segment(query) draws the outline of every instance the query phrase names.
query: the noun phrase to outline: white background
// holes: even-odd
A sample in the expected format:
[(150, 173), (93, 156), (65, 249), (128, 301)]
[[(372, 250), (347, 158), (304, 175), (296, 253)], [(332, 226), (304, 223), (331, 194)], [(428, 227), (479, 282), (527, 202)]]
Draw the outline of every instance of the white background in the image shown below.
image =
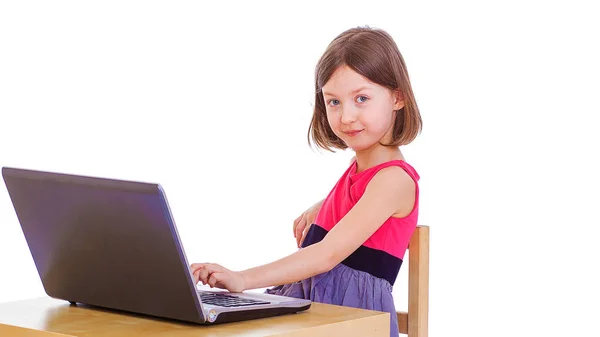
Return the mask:
[[(585, 2), (514, 1), (491, 4), (485, 2), (347, 1), (309, 3), (138, 1), (0, 1), (0, 165), (161, 183), (166, 190), (189, 260), (217, 262), (236, 270), (276, 260), (296, 250), (291, 228), (293, 219), (328, 192), (349, 163), (350, 152), (331, 154), (309, 149), (305, 136), (312, 112), (314, 66), (328, 43), (343, 30), (364, 24), (385, 29), (394, 37), (405, 59), (424, 122), (423, 134), (403, 150), (407, 160), (421, 173), (421, 224), (431, 226), (430, 332), (432, 336), (598, 335), (598, 270), (599, 180), (597, 121), (599, 88), (598, 12)], [(45, 295), (4, 184), (0, 188), (0, 303)], [(399, 309), (406, 309), (406, 264), (394, 291)], [(227, 247), (211, 239), (223, 235), (230, 237)]]

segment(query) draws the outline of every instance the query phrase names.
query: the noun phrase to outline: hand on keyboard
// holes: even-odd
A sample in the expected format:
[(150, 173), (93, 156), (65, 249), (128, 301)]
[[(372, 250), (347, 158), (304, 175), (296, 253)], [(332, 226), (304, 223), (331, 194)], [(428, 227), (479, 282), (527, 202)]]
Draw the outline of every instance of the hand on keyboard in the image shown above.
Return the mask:
[(241, 274), (241, 273), (229, 270), (217, 264), (207, 263), (195, 263), (190, 266), (194, 279), (194, 283), (201, 282), (203, 284), (207, 284), (211, 287), (226, 289), (231, 292), (241, 292), (245, 290), (245, 282)]

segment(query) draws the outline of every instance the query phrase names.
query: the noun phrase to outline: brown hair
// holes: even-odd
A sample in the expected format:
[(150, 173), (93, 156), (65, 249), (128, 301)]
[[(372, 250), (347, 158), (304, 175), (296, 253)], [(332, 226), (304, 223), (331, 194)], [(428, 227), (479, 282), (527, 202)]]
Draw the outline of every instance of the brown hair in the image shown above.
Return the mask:
[(336, 70), (341, 66), (346, 65), (359, 74), (373, 82), (394, 91), (400, 90), (404, 100), (404, 107), (396, 112), (396, 116), (393, 128), (391, 144), (381, 144), (387, 146), (398, 146), (408, 144), (414, 140), (422, 128), (422, 120), (412, 90), (404, 60), (396, 44), (390, 35), (381, 29), (367, 27), (352, 28), (340, 34), (330, 43), (325, 52), (318, 61), (315, 72), (315, 104), (314, 111), (308, 132), (308, 140), (310, 145), (312, 139), (316, 145), (331, 152), (333, 148), (344, 149), (348, 146), (334, 134), (327, 120), (326, 109), (322, 89)]

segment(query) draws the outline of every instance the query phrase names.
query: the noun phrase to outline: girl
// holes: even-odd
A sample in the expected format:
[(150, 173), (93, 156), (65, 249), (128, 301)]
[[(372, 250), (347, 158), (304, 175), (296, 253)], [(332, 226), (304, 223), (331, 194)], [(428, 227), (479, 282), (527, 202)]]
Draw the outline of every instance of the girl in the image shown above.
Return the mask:
[(393, 39), (383, 30), (366, 27), (348, 29), (332, 41), (316, 66), (316, 92), (314, 113), (309, 129), (309, 144), (311, 139), (320, 147), (328, 150), (350, 148), (356, 153), (350, 165), (325, 199), (312, 206), (294, 221), (293, 230), (300, 250), (272, 263), (238, 272), (229, 270), (217, 264), (197, 263), (190, 265), (195, 281), (234, 292), (279, 285), (265, 291), (272, 294), (303, 298), (318, 302), (390, 312), (391, 316), (390, 327), (392, 336), (398, 336), (397, 319), (392, 290), (411, 236), (417, 224), (419, 191), (418, 186), (419, 175), (405, 160), (398, 146), (409, 144), (421, 130), (422, 122), (412, 91), (404, 61)]

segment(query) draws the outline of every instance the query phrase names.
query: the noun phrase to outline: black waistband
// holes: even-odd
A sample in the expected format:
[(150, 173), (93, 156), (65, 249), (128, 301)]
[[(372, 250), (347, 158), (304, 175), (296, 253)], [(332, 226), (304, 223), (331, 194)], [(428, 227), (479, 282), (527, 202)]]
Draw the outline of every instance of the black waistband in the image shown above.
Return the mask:
[[(361, 246), (343, 261), (342, 264), (354, 269), (366, 272), (376, 277), (385, 279), (393, 286), (401, 266), (402, 260), (384, 251), (379, 250), (364, 246)], [(302, 247), (306, 247), (321, 241), (328, 232), (318, 225), (311, 225), (302, 245)]]

